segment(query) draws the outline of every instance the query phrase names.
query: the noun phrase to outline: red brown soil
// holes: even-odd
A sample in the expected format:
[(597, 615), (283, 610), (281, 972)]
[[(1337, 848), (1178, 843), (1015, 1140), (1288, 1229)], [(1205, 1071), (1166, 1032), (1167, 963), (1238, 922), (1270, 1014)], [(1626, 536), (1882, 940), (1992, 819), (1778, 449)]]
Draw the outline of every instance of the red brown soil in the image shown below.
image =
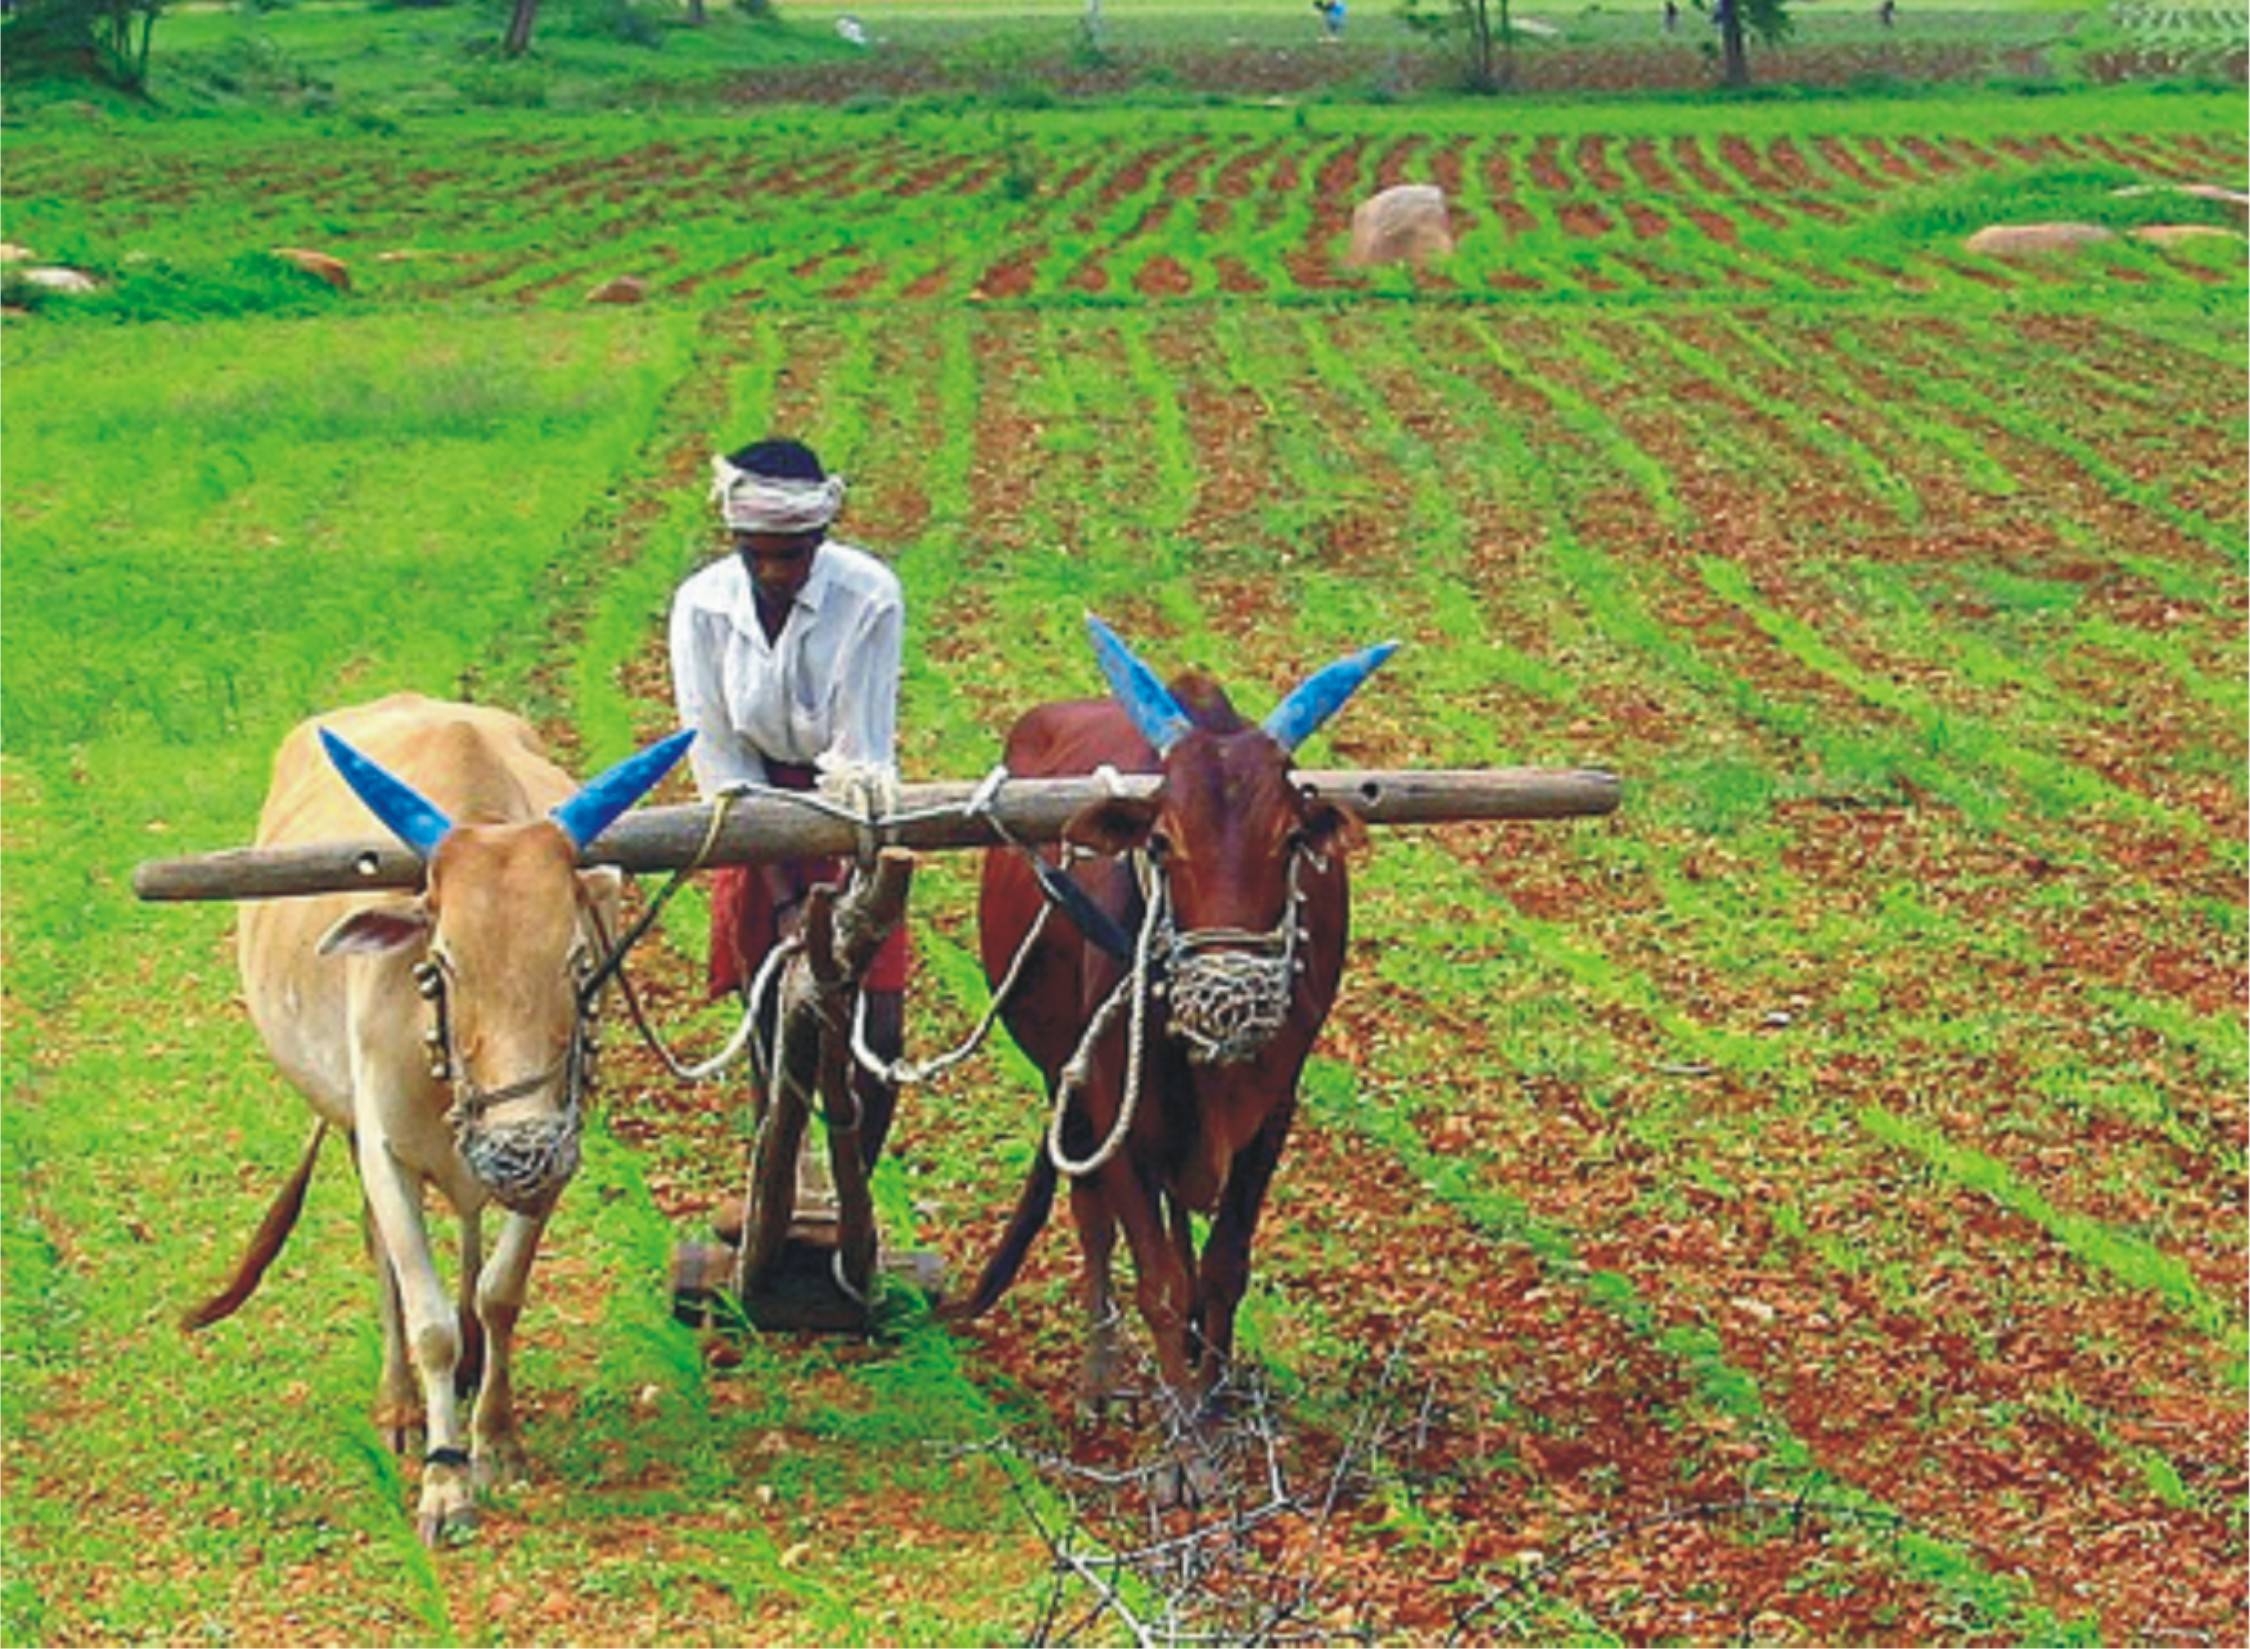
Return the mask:
[(949, 262), (932, 269), (916, 277), (901, 290), (900, 297), (905, 300), (918, 301), (935, 297), (947, 287), (953, 277), (953, 267)]
[(1264, 283), (1250, 271), (1241, 259), (1231, 254), (1218, 254), (1212, 262), (1221, 290), (1231, 295), (1256, 295), (1266, 290)]
[(1780, 194), (1788, 187), (1782, 179), (1767, 169), (1754, 146), (1741, 137), (1729, 134), (1719, 138), (1718, 148), (1721, 159), (1753, 190), (1761, 194)]
[(1516, 197), (1513, 165), (1505, 141), (1493, 141), (1489, 146), (1485, 166), (1485, 181), (1487, 194), (1506, 231), (1512, 235), (1529, 233), (1536, 228), (1537, 219)]
[(1701, 190), (1712, 195), (1729, 196), (1736, 192), (1733, 186), (1711, 165), (1698, 141), (1692, 136), (1682, 134), (1674, 137), (1670, 142), (1671, 159)]
[(1590, 187), (1606, 195), (1623, 191), (1626, 181), (1610, 164), (1607, 157), (1608, 138), (1591, 134), (1580, 139), (1574, 151), (1574, 161), (1578, 171)]
[(1636, 238), (1642, 240), (1661, 238), (1670, 228), (1670, 220), (1660, 212), (1639, 201), (1628, 198), (1618, 202)]
[(1600, 207), (1586, 201), (1567, 201), (1557, 205), (1557, 218), (1568, 234), (1580, 238), (1597, 238), (1610, 233), (1614, 226), (1613, 222)]
[(1679, 209), (1700, 232), (1723, 245), (1732, 248), (1740, 245), (1739, 230), (1732, 220), (1707, 208), (1683, 204)]
[(1173, 145), (1160, 148), (1146, 148), (1135, 151), (1125, 164), (1112, 171), (1104, 181), (1093, 202), (1074, 219), (1072, 227), (1078, 232), (1090, 232), (1098, 226), (1100, 213), (1145, 189), (1159, 163), (1174, 154)]
[(1908, 160), (1894, 151), (1884, 140), (1878, 137), (1865, 137), (1857, 140), (1860, 148), (1866, 152), (1884, 172), (1893, 177), (1912, 182), (1925, 181), (1925, 175)]
[(1664, 164), (1652, 140), (1640, 137), (1627, 144), (1625, 152), (1627, 164), (1640, 183), (1650, 190), (1664, 194), (1676, 192), (1679, 186), (1676, 178)]
[(1416, 162), (1428, 145), (1427, 140), (1418, 137), (1404, 139), (1387, 146), (1376, 160), (1374, 188), (1378, 191), (1406, 184), (1427, 181), (1416, 169)]
[(1030, 291), (1039, 264), (1045, 257), (1047, 249), (1044, 243), (1037, 243), (991, 267), (975, 284), (970, 294), (973, 299), (1005, 300), (1022, 297)]
[(1451, 140), (1431, 157), (1429, 168), (1430, 180), (1444, 192), (1449, 210), (1457, 210), (1462, 197), (1470, 140), (1464, 137)]
[(1768, 146), (1765, 158), (1781, 186), (1790, 191), (1821, 190), (1829, 187), (1828, 180), (1810, 166), (1793, 138), (1783, 137), (1772, 141)]
[(1192, 289), (1192, 279), (1187, 270), (1175, 259), (1167, 255), (1159, 255), (1143, 265), (1135, 272), (1134, 287), (1142, 296), (1159, 298), (1184, 296)]
[(1934, 176), (1947, 176), (1960, 171), (1962, 167), (1953, 150), (1913, 135), (1898, 139), (1900, 145)]
[(1889, 186), (1870, 173), (1842, 139), (1828, 136), (1812, 139), (1827, 165), (1850, 181), (1864, 187), (1879, 189)]
[(1527, 158), (1527, 169), (1534, 184), (1540, 189), (1557, 194), (1567, 193), (1572, 186), (1559, 161), (1559, 140), (1551, 135), (1539, 137), (1534, 143)]

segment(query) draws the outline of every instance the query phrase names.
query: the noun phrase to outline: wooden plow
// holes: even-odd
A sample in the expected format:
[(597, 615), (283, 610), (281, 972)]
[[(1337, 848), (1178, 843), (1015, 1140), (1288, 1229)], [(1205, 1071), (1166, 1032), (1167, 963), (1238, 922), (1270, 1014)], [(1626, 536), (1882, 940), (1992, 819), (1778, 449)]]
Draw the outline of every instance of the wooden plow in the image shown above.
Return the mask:
[[(674, 1260), (674, 1310), (693, 1323), (738, 1319), (758, 1327), (864, 1332), (879, 1269), (936, 1292), (941, 1277), (933, 1255), (883, 1256), (857, 1137), (857, 1104), (850, 1091), (852, 1012), (863, 972), (904, 915), (916, 852), (1054, 843), (1079, 811), (1108, 797), (1147, 797), (1159, 782), (1155, 775), (1105, 773), (1079, 778), (901, 785), (895, 810), (879, 818), (857, 818), (819, 796), (766, 792), (733, 799), (717, 819), (709, 805), (645, 808), (623, 816), (588, 847), (583, 860), (640, 874), (849, 854), (863, 869), (845, 887), (817, 886), (806, 901), (799, 946), (782, 969), (776, 991), (772, 1080), (752, 1089), (757, 1119), (739, 1240), (728, 1244), (682, 1243)], [(1306, 792), (1383, 826), (1594, 816), (1614, 811), (1621, 793), (1616, 776), (1599, 770), (1513, 768), (1458, 770), (1305, 770), (1294, 775)], [(144, 862), (134, 870), (133, 889), (145, 901), (239, 900), (420, 887), (421, 858), (392, 839), (372, 839), (279, 850), (241, 849)], [(836, 1204), (832, 1212), (799, 1209), (799, 1183), (819, 1179), (823, 1155)], [(815, 1105), (827, 1124), (824, 1154), (807, 1130)]]

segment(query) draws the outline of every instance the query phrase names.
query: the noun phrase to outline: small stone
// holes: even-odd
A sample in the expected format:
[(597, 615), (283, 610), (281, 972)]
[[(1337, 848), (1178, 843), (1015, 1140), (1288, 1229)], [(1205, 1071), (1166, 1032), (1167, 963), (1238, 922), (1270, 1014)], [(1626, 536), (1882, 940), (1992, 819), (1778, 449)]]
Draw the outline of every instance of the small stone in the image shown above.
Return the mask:
[(2168, 248), (2184, 244), (2215, 241), (2239, 241), (2242, 237), (2234, 231), (2213, 225), (2191, 224), (2141, 226), (2128, 231), (2133, 237), (2161, 248)]
[(330, 255), (306, 248), (284, 247), (273, 249), (273, 255), (318, 278), (339, 292), (349, 292), (352, 287), (347, 265)]
[(81, 295), (90, 294), (98, 290), (99, 284), (95, 277), (82, 270), (60, 266), (33, 266), (22, 271), (22, 279), (29, 284), (46, 290), (64, 294)]
[(2075, 251), (2116, 238), (2110, 230), (2094, 224), (2050, 222), (2014, 225), (1995, 225), (1978, 231), (1967, 239), (1966, 249), (1972, 253), (1995, 258), (2032, 257)]
[(637, 304), (645, 301), (648, 294), (647, 284), (641, 277), (626, 275), (612, 278), (590, 291), (586, 301), (590, 303), (615, 304)]

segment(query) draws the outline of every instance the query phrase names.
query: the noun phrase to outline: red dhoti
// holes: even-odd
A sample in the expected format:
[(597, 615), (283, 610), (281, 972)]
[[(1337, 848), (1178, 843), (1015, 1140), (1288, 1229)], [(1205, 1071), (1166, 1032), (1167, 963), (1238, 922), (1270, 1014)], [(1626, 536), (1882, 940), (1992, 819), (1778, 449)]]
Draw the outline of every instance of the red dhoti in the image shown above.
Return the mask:
[[(707, 986), (711, 998), (741, 991), (753, 980), (778, 938), (772, 891), (759, 866), (737, 865), (716, 869), (711, 884), (711, 938)], [(910, 971), (911, 949), (906, 923), (902, 921), (877, 952), (861, 983), (868, 992), (903, 992)], [(842, 884), (848, 873), (848, 860), (837, 855), (786, 861), (783, 867), (802, 889), (821, 883)], [(816, 771), (809, 766), (767, 761), (767, 781), (773, 788), (809, 792), (816, 787)]]

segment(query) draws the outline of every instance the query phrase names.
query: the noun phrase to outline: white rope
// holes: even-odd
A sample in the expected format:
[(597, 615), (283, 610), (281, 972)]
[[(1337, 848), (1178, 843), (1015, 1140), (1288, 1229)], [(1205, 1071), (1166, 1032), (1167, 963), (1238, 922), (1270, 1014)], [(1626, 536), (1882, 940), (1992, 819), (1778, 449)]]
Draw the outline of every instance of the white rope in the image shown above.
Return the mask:
[[(1146, 871), (1142, 876), (1145, 908), (1131, 970), (1103, 1003), (1070, 1061), (1063, 1068), (1046, 1138), (1051, 1163), (1064, 1177), (1081, 1178), (1101, 1170), (1123, 1144), (1134, 1121), (1140, 1096), (1149, 955), (1155, 935), (1162, 923), (1164, 883)], [(1095, 1049), (1113, 1017), (1121, 995), (1131, 993), (1125, 1087), (1118, 1116), (1105, 1140), (1090, 1158), (1073, 1162), (1062, 1144), (1063, 1123), (1070, 1099), (1083, 1088)]]

